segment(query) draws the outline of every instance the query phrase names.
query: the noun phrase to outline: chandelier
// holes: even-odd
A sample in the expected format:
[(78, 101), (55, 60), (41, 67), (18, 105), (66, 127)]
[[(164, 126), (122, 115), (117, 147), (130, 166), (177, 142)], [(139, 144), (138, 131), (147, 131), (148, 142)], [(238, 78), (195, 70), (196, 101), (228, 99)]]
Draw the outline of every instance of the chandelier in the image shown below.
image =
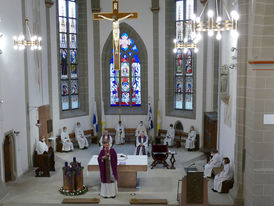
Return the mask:
[(176, 53), (178, 49), (183, 49), (184, 53), (187, 53), (188, 49), (194, 49), (194, 52), (198, 52), (197, 44), (202, 38), (201, 32), (208, 32), (208, 36), (212, 37), (214, 34), (214, 32), (217, 32), (216, 37), (217, 40), (221, 40), (222, 37), (221, 32), (230, 30), (233, 36), (237, 38), (239, 37), (238, 28), (238, 24), (239, 14), (234, 10), (229, 13), (225, 4), (224, 5), (224, 0), (220, 0), (225, 12), (225, 19), (222, 19), (219, 9), (220, 4), (219, 6), (218, 2), (219, 0), (215, 0), (216, 14), (216, 18), (213, 18), (215, 14), (213, 10), (208, 10), (207, 15), (207, 19), (205, 21), (201, 21), (203, 15), (205, 11), (206, 7), (208, 7), (208, 0), (206, 0), (204, 6), (200, 15), (198, 16), (195, 14), (192, 15), (191, 20), (183, 23), (191, 27), (191, 30), (188, 38), (186, 38), (182, 41), (183, 40), (174, 39), (174, 53)]
[(28, 19), (25, 19), (26, 28), (28, 33), (29, 37), (30, 40), (26, 40), (22, 32), (18, 37), (16, 36), (13, 37), (14, 41), (14, 49), (17, 50), (24, 50), (28, 45), (31, 49), (32, 50), (40, 50), (42, 49), (41, 44), (41, 40), (43, 39), (39, 36), (35, 35), (32, 36), (30, 31), (29, 24), (28, 25), (29, 21)]
[(239, 14), (234, 9), (229, 15), (229, 13), (225, 4), (224, 5), (224, 0), (220, 0), (224, 9), (225, 13), (225, 19), (222, 19), (219, 9), (218, 0), (215, 0), (216, 16), (214, 19), (215, 14), (214, 11), (209, 9), (207, 13), (207, 20), (205, 21), (201, 21), (201, 18), (204, 13), (205, 10), (208, 5), (208, 1), (207, 0), (200, 15), (198, 17), (194, 14), (192, 18), (193, 24), (193, 35), (200, 35), (200, 32), (208, 32), (208, 36), (212, 37), (214, 34), (214, 32), (217, 32), (216, 37), (217, 40), (221, 40), (222, 37), (221, 32), (224, 31), (231, 31), (233, 36), (237, 38), (238, 38), (239, 35), (238, 30), (238, 24)]

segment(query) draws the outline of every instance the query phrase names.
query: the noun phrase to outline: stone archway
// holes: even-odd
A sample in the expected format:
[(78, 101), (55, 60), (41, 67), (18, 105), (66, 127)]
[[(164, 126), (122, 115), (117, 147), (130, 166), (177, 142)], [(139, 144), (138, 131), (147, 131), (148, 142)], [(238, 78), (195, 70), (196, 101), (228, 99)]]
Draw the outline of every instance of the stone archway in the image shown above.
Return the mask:
[(13, 181), (16, 179), (17, 175), (16, 159), (16, 155), (15, 150), (16, 152), (15, 141), (15, 136), (13, 130), (8, 132), (5, 135), (5, 136), (2, 146), (3, 144), (3, 154), (4, 172), (4, 176), (5, 182)]

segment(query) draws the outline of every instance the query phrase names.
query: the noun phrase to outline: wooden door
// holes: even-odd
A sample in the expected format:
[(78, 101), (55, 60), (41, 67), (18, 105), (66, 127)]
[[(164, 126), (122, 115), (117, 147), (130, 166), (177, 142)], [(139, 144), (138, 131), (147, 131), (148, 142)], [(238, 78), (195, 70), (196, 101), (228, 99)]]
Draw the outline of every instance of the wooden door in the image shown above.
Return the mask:
[(11, 142), (10, 141), (10, 137), (8, 136), (5, 137), (4, 146), (4, 158), (5, 174), (5, 182), (11, 181), (12, 180), (11, 171), (11, 155), (10, 146)]

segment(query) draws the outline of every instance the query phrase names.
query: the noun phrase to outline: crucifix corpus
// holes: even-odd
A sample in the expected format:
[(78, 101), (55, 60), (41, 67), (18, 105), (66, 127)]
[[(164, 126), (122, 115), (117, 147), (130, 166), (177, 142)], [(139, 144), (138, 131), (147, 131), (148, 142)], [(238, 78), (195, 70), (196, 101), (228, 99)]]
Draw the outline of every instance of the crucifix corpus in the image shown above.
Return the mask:
[(120, 69), (120, 37), (119, 22), (126, 19), (134, 19), (138, 18), (138, 16), (137, 12), (123, 12), (119, 13), (119, 0), (113, 0), (112, 11), (113, 9), (112, 13), (94, 13), (93, 15), (93, 19), (96, 20), (107, 20), (112, 21), (113, 33), (113, 61), (115, 71)]

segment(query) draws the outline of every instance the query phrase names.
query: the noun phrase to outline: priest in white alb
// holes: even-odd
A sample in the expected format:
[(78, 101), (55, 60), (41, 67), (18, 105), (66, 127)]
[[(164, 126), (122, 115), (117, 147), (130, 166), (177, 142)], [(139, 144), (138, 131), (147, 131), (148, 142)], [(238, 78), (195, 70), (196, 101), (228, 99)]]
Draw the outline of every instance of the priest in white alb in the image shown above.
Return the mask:
[(136, 144), (135, 155), (147, 155), (148, 138), (143, 132), (141, 132), (139, 136), (136, 139)]
[(175, 129), (173, 128), (173, 124), (170, 124), (170, 127), (168, 128), (166, 136), (164, 140), (164, 145), (168, 144), (168, 146), (172, 146), (174, 145)]
[(207, 177), (211, 177), (212, 173), (212, 169), (215, 167), (220, 167), (222, 162), (221, 156), (220, 155), (217, 150), (213, 150), (211, 153), (212, 158), (210, 160), (205, 166), (204, 171), (204, 176)]
[(62, 147), (62, 151), (72, 151), (74, 149), (73, 144), (70, 139), (69, 136), (68, 132), (67, 131), (67, 127), (63, 127), (63, 129), (61, 133), (61, 140), (63, 145)]
[(137, 137), (143, 132), (145, 136), (147, 136), (147, 132), (146, 128), (143, 123), (143, 121), (140, 121), (140, 122), (137, 127), (135, 135)]
[(40, 137), (36, 147), (37, 154), (40, 155), (44, 153), (44, 152), (48, 152), (49, 149), (45, 141), (45, 138), (44, 137)]
[(227, 180), (231, 180), (233, 177), (233, 170), (230, 164), (230, 161), (228, 157), (224, 157), (226, 158), (223, 158), (223, 162), (224, 166), (223, 170), (218, 174), (215, 176), (214, 180), (214, 184), (213, 184), (214, 186), (212, 190), (215, 192), (221, 192), (222, 188), (222, 182)]
[(81, 126), (80, 122), (77, 122), (77, 124), (75, 130), (75, 135), (79, 145), (79, 148), (82, 149), (88, 148), (88, 141), (85, 136), (84, 133), (84, 132)]
[(121, 121), (119, 121), (118, 124), (115, 129), (116, 131), (115, 140), (115, 144), (124, 144), (125, 142), (125, 131), (124, 126), (123, 126)]
[(188, 138), (186, 140), (185, 148), (189, 150), (187, 151), (193, 151), (191, 150), (195, 149), (195, 148), (196, 132), (193, 125), (192, 127), (191, 125), (190, 130), (188, 134)]

